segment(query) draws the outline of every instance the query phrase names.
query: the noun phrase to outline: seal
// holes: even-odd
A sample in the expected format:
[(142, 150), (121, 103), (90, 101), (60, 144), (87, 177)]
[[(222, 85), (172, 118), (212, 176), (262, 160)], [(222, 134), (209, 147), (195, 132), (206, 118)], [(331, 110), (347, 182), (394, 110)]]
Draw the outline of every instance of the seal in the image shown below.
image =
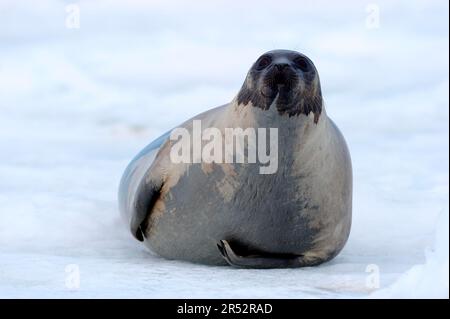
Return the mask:
[[(194, 156), (192, 163), (174, 163), (171, 159), (171, 149), (177, 143), (171, 138), (172, 130), (152, 142), (135, 157), (125, 170), (119, 188), (119, 209), (134, 236), (159, 255), (169, 259), (175, 259), (211, 265), (228, 265), (247, 268), (279, 268), (313, 266), (329, 260), (336, 256), (345, 245), (350, 232), (352, 204), (352, 172), (350, 155), (345, 140), (337, 127), (326, 114), (317, 69), (308, 57), (298, 52), (286, 50), (274, 50), (264, 54), (252, 65), (238, 94), (230, 103), (210, 110), (187, 121), (179, 126), (192, 134), (195, 120), (201, 121), (203, 127), (225, 132), (227, 128), (255, 129), (268, 128), (277, 129), (278, 165), (276, 170), (263, 175), (258, 164), (247, 162), (198, 161)], [(221, 134), (224, 144), (230, 142)]]

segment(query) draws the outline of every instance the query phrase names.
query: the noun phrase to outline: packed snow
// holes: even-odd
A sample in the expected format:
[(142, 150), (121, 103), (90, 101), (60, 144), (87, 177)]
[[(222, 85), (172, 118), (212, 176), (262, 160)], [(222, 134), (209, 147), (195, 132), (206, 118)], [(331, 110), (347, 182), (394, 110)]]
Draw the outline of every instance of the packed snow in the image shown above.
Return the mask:
[[(449, 298), (449, 138), (448, 1), (443, 1), (303, 1), (150, 1), (81, 1), (70, 7), (66, 1), (8, 1), (0, 3), (0, 298), (162, 298), (166, 297), (187, 298), (372, 298)], [(311, 57), (319, 70), (327, 111), (346, 137), (352, 155), (354, 178), (353, 230), (345, 249), (332, 261), (316, 267), (298, 269), (252, 270), (205, 266), (163, 259), (151, 253), (133, 238), (119, 216), (117, 205), (117, 188), (123, 170), (136, 153), (160, 134), (198, 113), (231, 100), (240, 88), (249, 67), (261, 53), (278, 48), (298, 50)]]

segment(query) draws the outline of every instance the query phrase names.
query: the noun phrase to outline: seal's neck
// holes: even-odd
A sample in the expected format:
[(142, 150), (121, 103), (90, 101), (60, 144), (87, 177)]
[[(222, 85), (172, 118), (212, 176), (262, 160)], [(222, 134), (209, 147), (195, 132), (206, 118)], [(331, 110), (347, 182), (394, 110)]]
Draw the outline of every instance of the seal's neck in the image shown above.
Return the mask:
[(242, 134), (248, 134), (247, 129), (253, 129), (254, 134), (257, 138), (259, 148), (261, 139), (266, 141), (267, 145), (266, 152), (272, 155), (276, 154), (276, 160), (270, 160), (274, 163), (279, 163), (277, 173), (288, 176), (294, 163), (308, 163), (313, 162), (318, 153), (324, 152), (328, 147), (330, 122), (325, 112), (323, 112), (317, 122), (314, 121), (314, 114), (294, 116), (290, 116), (284, 114), (280, 115), (275, 108), (271, 108), (264, 110), (254, 107), (250, 104), (245, 105), (237, 103), (236, 99), (225, 107), (219, 121), (222, 128), (239, 128), (246, 131)]
[(274, 104), (270, 108), (266, 110), (253, 106), (250, 101), (247, 105), (238, 102), (236, 97), (227, 107), (223, 119), (228, 127), (240, 128), (244, 129), (249, 128), (267, 128), (277, 128), (281, 145), (285, 143), (294, 145), (299, 143), (299, 139), (304, 142), (314, 141), (324, 134), (328, 121), (328, 117), (323, 107), (321, 113), (318, 119), (312, 112), (307, 115), (301, 114), (297, 116), (290, 116), (287, 114), (280, 114)]
[[(269, 107), (265, 109), (256, 106), (250, 101), (245, 104), (240, 102), (238, 95), (228, 106), (227, 123), (236, 123), (236, 126), (244, 127), (291, 127), (308, 126), (320, 128), (322, 122), (326, 121), (326, 113), (321, 100), (320, 104), (321, 106), (320, 111), (300, 113), (295, 115), (291, 115), (285, 112), (281, 112), (277, 107), (277, 100), (275, 99)], [(321, 121), (322, 116), (323, 120)]]

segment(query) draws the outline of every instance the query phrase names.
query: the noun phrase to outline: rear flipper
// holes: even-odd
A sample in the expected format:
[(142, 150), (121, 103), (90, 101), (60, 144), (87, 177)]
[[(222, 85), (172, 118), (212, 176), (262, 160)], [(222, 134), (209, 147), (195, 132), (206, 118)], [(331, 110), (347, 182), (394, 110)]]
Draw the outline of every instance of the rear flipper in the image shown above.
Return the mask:
[(217, 245), (222, 255), (229, 265), (241, 268), (258, 268), (262, 269), (275, 268), (293, 268), (309, 266), (320, 263), (321, 262), (315, 263), (301, 255), (288, 255), (268, 254), (262, 253), (258, 255), (242, 256), (237, 255), (226, 240), (221, 240)]

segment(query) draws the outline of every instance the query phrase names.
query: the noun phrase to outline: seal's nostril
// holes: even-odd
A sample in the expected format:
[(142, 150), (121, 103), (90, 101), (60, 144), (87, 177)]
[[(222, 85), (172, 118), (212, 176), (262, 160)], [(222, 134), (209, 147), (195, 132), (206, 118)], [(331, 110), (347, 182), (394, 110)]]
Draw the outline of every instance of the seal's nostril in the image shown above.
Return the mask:
[(280, 64), (275, 64), (275, 66), (278, 71), (282, 71), (283, 69), (288, 67), (288, 64), (286, 63), (278, 63)]

